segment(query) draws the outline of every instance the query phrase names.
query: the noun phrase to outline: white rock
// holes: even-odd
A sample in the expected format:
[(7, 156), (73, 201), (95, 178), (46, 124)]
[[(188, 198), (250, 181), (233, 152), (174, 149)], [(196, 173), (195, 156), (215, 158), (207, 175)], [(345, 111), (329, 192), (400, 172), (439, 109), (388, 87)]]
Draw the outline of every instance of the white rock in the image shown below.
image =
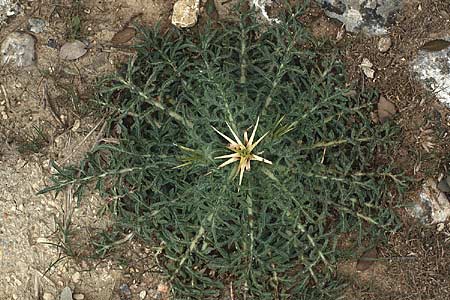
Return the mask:
[(178, 0), (174, 5), (173, 9), (172, 20), (172, 24), (176, 26), (181, 28), (185, 28), (194, 26), (197, 22), (199, 11), (199, 0)]
[(270, 23), (279, 23), (282, 22), (278, 19), (274, 18), (270, 18), (266, 10), (266, 6), (272, 4), (272, 0), (250, 0), (250, 4), (256, 8), (259, 12), (264, 20), (269, 22)]
[[(440, 101), (448, 107), (450, 107), (450, 47), (439, 51), (420, 51), (412, 64), (412, 70), (428, 89), (432, 91)], [(450, 41), (450, 38), (446, 39)]]
[(34, 37), (26, 33), (14, 32), (8, 35), (1, 46), (2, 64), (12, 63), (19, 67), (25, 67), (34, 64), (35, 58), (35, 41)]
[(81, 278), (81, 274), (79, 272), (75, 272), (72, 276), (72, 280), (75, 284), (76, 283), (80, 282)]
[(145, 298), (147, 294), (148, 293), (144, 290), (139, 293), (139, 298), (143, 300), (144, 298), (145, 300)]
[(372, 67), (373, 67), (373, 64), (367, 58), (363, 58), (363, 60), (360, 66), (360, 67), (365, 75), (369, 78), (372, 79), (374, 78), (374, 74), (375, 72)]
[(83, 300), (85, 298), (84, 294), (78, 293), (76, 294), (74, 294), (73, 297), (74, 300)]
[(51, 293), (45, 292), (43, 295), (43, 300), (54, 300), (55, 298)]
[(378, 50), (383, 53), (388, 51), (391, 47), (392, 45), (392, 41), (390, 37), (388, 36), (384, 36), (386, 37), (381, 37), (378, 42)]

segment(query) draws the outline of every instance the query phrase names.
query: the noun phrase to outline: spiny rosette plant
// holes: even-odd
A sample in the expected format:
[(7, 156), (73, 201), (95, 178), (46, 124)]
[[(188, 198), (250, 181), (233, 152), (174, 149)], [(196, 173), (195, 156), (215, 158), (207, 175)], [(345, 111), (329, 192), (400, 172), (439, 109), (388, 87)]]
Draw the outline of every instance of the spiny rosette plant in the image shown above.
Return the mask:
[(134, 57), (122, 71), (103, 81), (96, 100), (109, 115), (106, 138), (89, 153), (79, 168), (60, 168), (53, 178), (53, 186), (43, 191), (63, 189), (67, 185), (73, 186), (80, 195), (89, 182), (95, 181), (95, 187), (107, 201), (117, 220), (116, 229), (126, 233), (133, 232), (141, 239), (160, 248), (158, 262), (167, 275), (175, 299), (223, 299), (232, 292), (234, 299), (307, 299), (334, 298), (340, 285), (334, 278), (334, 266), (342, 254), (337, 244), (343, 233), (355, 233), (360, 241), (364, 238), (378, 239), (398, 225), (393, 213), (381, 205), (388, 192), (388, 181), (398, 186), (402, 183), (387, 167), (374, 165), (374, 156), (387, 150), (394, 133), (389, 125), (373, 125), (369, 116), (376, 93), (357, 93), (346, 85), (343, 65), (333, 52), (311, 38), (298, 20), (300, 10), (289, 11), (279, 24), (259, 25), (252, 11), (242, 13), (240, 23), (211, 26), (198, 32), (173, 29), (163, 33), (157, 28), (143, 30)]

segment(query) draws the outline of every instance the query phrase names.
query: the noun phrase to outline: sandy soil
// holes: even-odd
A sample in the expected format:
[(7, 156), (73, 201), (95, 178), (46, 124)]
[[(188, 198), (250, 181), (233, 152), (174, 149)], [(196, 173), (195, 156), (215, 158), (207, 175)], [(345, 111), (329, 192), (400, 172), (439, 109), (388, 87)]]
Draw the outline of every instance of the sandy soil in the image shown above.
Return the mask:
[[(96, 214), (103, 205), (101, 199), (93, 196), (83, 200), (79, 207), (68, 193), (55, 198), (50, 195), (36, 196), (36, 192), (44, 187), (51, 171), (48, 160), (53, 159), (60, 164), (75, 164), (96, 140), (102, 124), (97, 116), (92, 116), (87, 109), (87, 101), (95, 78), (111, 72), (132, 54), (125, 46), (117, 48), (111, 46), (111, 38), (136, 15), (144, 24), (168, 23), (172, 2), (167, 0), (91, 1), (63, 1), (42, 0), (30, 2), (23, 1), (24, 14), (9, 19), (8, 23), (0, 28), (0, 43), (12, 31), (28, 31), (28, 19), (32, 17), (44, 19), (47, 23), (44, 32), (35, 34), (37, 60), (35, 66), (21, 69), (10, 67), (0, 67), (0, 103), (3, 108), (0, 125), (0, 299), (57, 299), (63, 287), (68, 286), (76, 293), (81, 293), (88, 299), (119, 299), (119, 285), (125, 284), (129, 285), (134, 299), (139, 299), (139, 292), (146, 291), (148, 300), (162, 295), (157, 291), (159, 283), (151, 273), (143, 271), (149, 249), (143, 249), (134, 241), (129, 242), (124, 257), (127, 259), (140, 252), (140, 271), (132, 264), (118, 265), (110, 260), (92, 261), (84, 257), (66, 258), (63, 247), (77, 249), (79, 245), (70, 245), (57, 227), (62, 226), (68, 229), (67, 234), (77, 234), (81, 243), (93, 232), (108, 227), (108, 216), (100, 218)], [(74, 62), (59, 60), (58, 50), (49, 46), (51, 42), (56, 43), (57, 48), (67, 41), (76, 38), (90, 43), (90, 49), (86, 55)], [(42, 139), (36, 140), (36, 128), (42, 129)], [(73, 22), (80, 19), (80, 26)], [(68, 200), (72, 204), (67, 207)]]

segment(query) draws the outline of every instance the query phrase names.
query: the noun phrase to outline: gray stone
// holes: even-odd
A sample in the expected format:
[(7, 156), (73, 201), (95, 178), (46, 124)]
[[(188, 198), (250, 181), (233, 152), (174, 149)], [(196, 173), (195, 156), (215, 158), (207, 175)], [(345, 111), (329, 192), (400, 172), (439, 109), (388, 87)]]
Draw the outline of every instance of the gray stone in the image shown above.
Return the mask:
[(450, 181), (450, 177), (447, 177), (440, 180), (437, 186), (440, 191), (446, 193), (450, 193), (450, 187), (449, 183)]
[(12, 63), (19, 67), (25, 67), (34, 64), (35, 58), (35, 41), (34, 37), (29, 34), (25, 33), (18, 32), (14, 32), (9, 35), (5, 39), (1, 46), (2, 63), (7, 64)]
[(46, 24), (45, 20), (37, 18), (31, 18), (28, 20), (29, 26), (29, 30), (34, 33), (39, 33), (43, 32)]
[(72, 291), (69, 287), (65, 287), (62, 291), (60, 295), (60, 300), (73, 300), (72, 295)]
[(362, 31), (372, 35), (382, 35), (387, 33), (386, 27), (390, 25), (395, 17), (396, 12), (401, 8), (403, 0), (316, 0), (324, 9), (326, 14), (330, 17), (334, 18), (344, 23), (346, 30), (350, 32), (357, 32)]
[[(426, 87), (435, 94), (438, 99), (445, 105), (450, 108), (450, 47), (439, 51), (430, 51), (420, 50), (412, 63), (412, 70), (423, 84)], [(450, 37), (446, 39), (450, 41)]]
[(409, 210), (412, 216), (416, 218), (424, 224), (436, 224), (448, 221), (450, 217), (450, 203), (448, 197), (442, 192), (438, 189), (437, 184), (433, 179), (428, 179), (424, 185), (419, 195), (418, 199), (419, 201), (412, 206)]
[(123, 300), (131, 300), (132, 296), (131, 290), (127, 284), (121, 284), (119, 287), (119, 291), (120, 299)]

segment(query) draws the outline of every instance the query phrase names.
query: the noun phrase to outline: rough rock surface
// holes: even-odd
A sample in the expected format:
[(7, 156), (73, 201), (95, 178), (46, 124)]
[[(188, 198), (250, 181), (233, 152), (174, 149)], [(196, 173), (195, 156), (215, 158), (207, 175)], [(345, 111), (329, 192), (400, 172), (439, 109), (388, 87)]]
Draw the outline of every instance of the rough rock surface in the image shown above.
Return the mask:
[(30, 18), (28, 21), (29, 26), (29, 30), (34, 33), (39, 33), (43, 32), (46, 25), (46, 24), (45, 20), (38, 18)]
[(270, 23), (278, 23), (281, 21), (277, 19), (269, 17), (268, 13), (266, 10), (267, 7), (273, 5), (273, 1), (271, 0), (250, 0), (250, 5), (255, 7), (260, 14), (261, 18), (265, 21), (269, 22)]
[(186, 28), (194, 26), (197, 22), (199, 11), (199, 0), (178, 0), (174, 5), (173, 9), (172, 20), (172, 24), (178, 27), (182, 28)]
[(415, 217), (425, 224), (433, 224), (442, 223), (448, 221), (450, 217), (450, 203), (448, 198), (445, 193), (441, 192), (437, 187), (436, 181), (429, 179), (424, 185), (419, 197), (420, 202), (416, 204), (410, 209), (410, 213)]
[(9, 17), (20, 13), (21, 9), (20, 5), (16, 1), (12, 0), (0, 0), (0, 27), (7, 19)]
[(391, 23), (395, 17), (396, 12), (400, 9), (403, 0), (317, 0), (318, 3), (324, 8), (326, 13), (329, 17), (334, 18), (344, 23), (346, 30), (350, 32), (355, 32), (362, 31), (372, 35), (382, 35), (387, 33), (386, 27)]
[[(434, 92), (437, 97), (441, 102), (450, 107), (450, 47), (449, 47), (440, 51), (425, 51), (421, 50), (412, 64), (412, 70), (428, 89)], [(450, 38), (446, 39), (450, 41)]]
[(7, 64), (12, 63), (19, 67), (25, 67), (34, 64), (35, 56), (35, 41), (34, 37), (26, 33), (17, 32), (13, 32), (5, 39), (1, 46), (2, 64)]

